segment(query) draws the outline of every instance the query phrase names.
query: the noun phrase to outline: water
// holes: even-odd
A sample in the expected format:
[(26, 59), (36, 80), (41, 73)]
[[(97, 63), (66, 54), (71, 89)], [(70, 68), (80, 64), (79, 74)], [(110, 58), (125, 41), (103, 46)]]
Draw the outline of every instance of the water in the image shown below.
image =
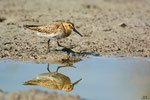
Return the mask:
[[(83, 79), (73, 88), (75, 89), (70, 92), (67, 92), (55, 90), (53, 90), (38, 86), (30, 86), (22, 85), (24, 81), (26, 81), (30, 80), (35, 77), (39, 74), (48, 72), (47, 71), (47, 64), (41, 64), (43, 63), (38, 64), (31, 62), (18, 62), (11, 60), (6, 60), (0, 61), (0, 89), (10, 92), (12, 91), (21, 90), (36, 89), (45, 90), (51, 92), (57, 92), (63, 94), (77, 94), (82, 98), (86, 99), (87, 100), (144, 100), (143, 96), (148, 96), (146, 97), (150, 98), (150, 59), (148, 58), (136, 58), (138, 57), (130, 58), (125, 58), (109, 57), (111, 58), (103, 57), (93, 57), (89, 58), (85, 58), (73, 65), (77, 68), (69, 67), (59, 69), (59, 73), (61, 73), (69, 77), (73, 83), (81, 78)], [(57, 67), (61, 65), (59, 64), (50, 64), (50, 69), (52, 72), (56, 71)]]

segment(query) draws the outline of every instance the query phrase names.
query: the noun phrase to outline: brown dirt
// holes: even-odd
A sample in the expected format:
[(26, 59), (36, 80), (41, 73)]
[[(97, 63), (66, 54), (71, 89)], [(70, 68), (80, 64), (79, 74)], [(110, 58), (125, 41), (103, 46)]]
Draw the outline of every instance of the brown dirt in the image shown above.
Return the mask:
[[(9, 58), (24, 59), (33, 60), (50, 61), (53, 59), (57, 59), (59, 62), (63, 59), (73, 59), (72, 56), (86, 56), (85, 53), (92, 53), (108, 55), (127, 56), (136, 56), (149, 57), (150, 55), (150, 0), (61, 0), (61, 2), (58, 0), (0, 0), (0, 58)], [(62, 51), (52, 51), (46, 54), (47, 46), (47, 40), (49, 39), (39, 37), (32, 31), (23, 28), (23, 24), (45, 24), (58, 20), (69, 20), (75, 24), (78, 31), (84, 35), (83, 39), (78, 35), (74, 33), (66, 39), (59, 40), (61, 44), (73, 50), (69, 53)], [(55, 41), (51, 41), (51, 49), (61, 49), (56, 45)], [(77, 54), (71, 52), (78, 52)]]
[(0, 100), (84, 100), (79, 97), (79, 96), (71, 94), (66, 95), (58, 94), (53, 92), (49, 92), (37, 90), (33, 89), (34, 90), (21, 91), (17, 91), (9, 93), (7, 92), (0, 91)]

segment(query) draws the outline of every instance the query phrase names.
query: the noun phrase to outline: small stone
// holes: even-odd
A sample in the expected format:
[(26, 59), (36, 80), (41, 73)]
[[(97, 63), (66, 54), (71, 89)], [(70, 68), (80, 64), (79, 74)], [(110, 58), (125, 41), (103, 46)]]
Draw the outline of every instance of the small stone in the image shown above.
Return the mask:
[(0, 18), (0, 22), (4, 22), (6, 19), (7, 18)]
[(126, 25), (128, 24), (122, 23), (120, 24), (119, 25), (119, 26), (124, 28), (128, 26)]

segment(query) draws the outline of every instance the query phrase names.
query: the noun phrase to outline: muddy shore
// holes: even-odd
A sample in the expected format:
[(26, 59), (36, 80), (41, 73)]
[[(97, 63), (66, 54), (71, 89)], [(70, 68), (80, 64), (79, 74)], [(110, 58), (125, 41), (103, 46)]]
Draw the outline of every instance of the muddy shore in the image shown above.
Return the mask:
[(7, 92), (2, 92), (4, 91), (0, 90), (0, 100), (82, 100), (84, 99), (80, 99), (80, 97), (74, 94), (65, 94), (67, 95), (58, 94), (54, 92), (49, 92), (33, 89), (31, 90), (21, 91), (17, 91), (9, 93)]
[[(0, 58), (10, 58), (23, 59), (34, 60), (49, 61), (52, 59), (67, 59), (73, 55), (81, 55), (78, 53), (82, 53), (81, 57), (82, 56), (88, 56), (82, 54), (88, 54), (92, 53), (105, 55), (130, 56), (134, 56), (149, 57), (150, 55), (150, 0), (88, 0), (62, 0), (60, 3), (59, 0), (45, 0), (41, 1), (37, 0), (0, 0)], [(62, 51), (51, 51), (46, 55), (47, 45), (47, 40), (49, 39), (39, 37), (32, 31), (23, 28), (23, 25), (28, 24), (45, 24), (57, 20), (69, 20), (75, 24), (78, 31), (85, 36), (82, 38), (73, 32), (72, 35), (65, 39), (60, 40), (60, 43), (68, 48), (73, 51), (69, 52)], [(50, 46), (51, 49), (63, 49), (58, 47), (55, 41), (51, 41)]]
[[(87, 57), (90, 55), (99, 55), (97, 54), (106, 55), (111, 55), (127, 57), (139, 56), (140, 57), (150, 57), (150, 0), (60, 0), (42, 0), (0, 0), (0, 59), (6, 59), (8, 58), (20, 60), (37, 61), (42, 62), (57, 63), (66, 65), (70, 65), (81, 60), (80, 57)], [(70, 21), (74, 23), (77, 30), (85, 37), (81, 37), (73, 32), (70, 36), (65, 39), (60, 40), (61, 45), (68, 47), (65, 50), (57, 46), (56, 41), (51, 41), (50, 46), (51, 50), (47, 55), (47, 43), (48, 39), (37, 36), (33, 31), (23, 28), (23, 25), (30, 24), (46, 24), (55, 21), (60, 20)], [(80, 100), (79, 96), (73, 95), (59, 95), (61, 94), (43, 92), (38, 90), (33, 90), (18, 92), (8, 93), (0, 91), (0, 100), (27, 100), (27, 98), (34, 100), (50, 100), (51, 96), (53, 100)], [(54, 50), (58, 48), (58, 51)], [(23, 99), (17, 99), (21, 97)]]

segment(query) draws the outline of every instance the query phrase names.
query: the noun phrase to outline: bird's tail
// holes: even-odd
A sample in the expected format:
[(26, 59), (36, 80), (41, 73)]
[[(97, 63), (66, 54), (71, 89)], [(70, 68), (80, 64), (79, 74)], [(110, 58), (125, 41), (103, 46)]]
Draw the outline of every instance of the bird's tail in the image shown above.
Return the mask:
[(23, 85), (37, 85), (37, 82), (33, 80), (29, 80), (31, 81), (24, 82)]
[(32, 30), (36, 30), (34, 31), (39, 30), (39, 27), (41, 25), (23, 25), (24, 28), (28, 28)]

